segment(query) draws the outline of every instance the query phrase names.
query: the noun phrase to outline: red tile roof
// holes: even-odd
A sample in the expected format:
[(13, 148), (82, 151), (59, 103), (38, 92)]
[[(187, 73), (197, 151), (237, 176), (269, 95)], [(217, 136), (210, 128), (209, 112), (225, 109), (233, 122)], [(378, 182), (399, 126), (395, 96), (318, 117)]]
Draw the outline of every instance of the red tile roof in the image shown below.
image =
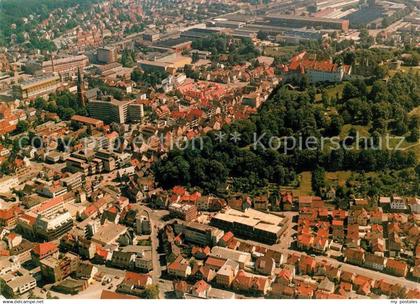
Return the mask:
[(204, 280), (200, 280), (193, 285), (192, 289), (196, 291), (198, 293), (204, 292), (206, 290), (210, 288), (210, 285), (206, 282)]
[(39, 256), (43, 256), (43, 255), (57, 251), (58, 249), (56, 244), (51, 242), (47, 242), (45, 243), (41, 243), (37, 245), (33, 248), (33, 252)]
[(119, 293), (107, 290), (103, 290), (101, 294), (100, 300), (101, 299), (111, 299), (109, 300), (116, 299), (138, 299), (137, 297), (129, 295)]
[(51, 208), (57, 206), (55, 205), (61, 204), (64, 200), (64, 196), (59, 196), (54, 198), (53, 198), (46, 201), (35, 207), (30, 211), (37, 213), (45, 211)]
[(221, 239), (225, 242), (227, 242), (234, 237), (233, 233), (230, 231), (229, 231), (225, 233)]
[(145, 274), (136, 273), (127, 271), (125, 275), (124, 281), (127, 283), (132, 284), (133, 284), (136, 286), (142, 287), (142, 288), (146, 287), (147, 282), (150, 277), (149, 275)]
[(14, 205), (7, 209), (0, 209), (0, 219), (7, 220), (11, 219), (17, 215), (18, 214), (22, 213), (22, 210), (16, 205)]

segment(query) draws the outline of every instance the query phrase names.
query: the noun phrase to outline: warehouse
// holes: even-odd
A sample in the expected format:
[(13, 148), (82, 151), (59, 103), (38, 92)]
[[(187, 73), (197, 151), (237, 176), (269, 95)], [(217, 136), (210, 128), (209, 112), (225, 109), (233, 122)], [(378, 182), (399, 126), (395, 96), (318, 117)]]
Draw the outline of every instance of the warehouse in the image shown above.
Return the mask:
[(211, 221), (211, 225), (219, 228), (225, 231), (231, 231), (237, 236), (269, 244), (273, 244), (277, 243), (280, 237), (284, 232), (288, 225), (288, 218), (286, 217), (276, 215), (262, 212), (252, 209), (248, 209), (243, 212), (232, 209), (226, 210), (228, 211), (218, 213)]

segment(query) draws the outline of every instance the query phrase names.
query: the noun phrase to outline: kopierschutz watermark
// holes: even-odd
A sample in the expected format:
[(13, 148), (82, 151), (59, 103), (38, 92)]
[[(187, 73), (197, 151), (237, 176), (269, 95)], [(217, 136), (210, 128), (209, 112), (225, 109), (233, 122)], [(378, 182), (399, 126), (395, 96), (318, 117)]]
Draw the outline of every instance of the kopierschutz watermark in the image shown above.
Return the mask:
[[(317, 150), (328, 151), (344, 149), (345, 150), (360, 150), (365, 149), (403, 151), (418, 145), (420, 145), (420, 141), (407, 146), (405, 143), (406, 138), (402, 136), (395, 136), (390, 134), (386, 134), (380, 137), (370, 137), (362, 136), (357, 131), (354, 136), (347, 136), (341, 139), (339, 136), (327, 137), (305, 136), (301, 135), (289, 136), (269, 136), (265, 133), (261, 134), (253, 133), (251, 138), (247, 135), (248, 140), (245, 143), (243, 134), (236, 131), (229, 133), (219, 131), (214, 133), (214, 141), (217, 143), (228, 142), (232, 144), (243, 146), (246, 145), (250, 149), (275, 150), (286, 154), (296, 150)], [(64, 137), (46, 137), (34, 136), (30, 138), (28, 136), (24, 136), (19, 139), (18, 144), (20, 149), (30, 146), (37, 149), (42, 148), (48, 151), (60, 150), (69, 152), (79, 150), (97, 150), (102, 149), (118, 151), (130, 150), (134, 152), (141, 152), (150, 149), (161, 151), (194, 149), (202, 150), (206, 144), (203, 136), (190, 138), (184, 136), (176, 137), (162, 134), (146, 137), (141, 134), (137, 136), (133, 137), (128, 140), (123, 137), (116, 137), (112, 139), (105, 136), (91, 136), (80, 139)]]

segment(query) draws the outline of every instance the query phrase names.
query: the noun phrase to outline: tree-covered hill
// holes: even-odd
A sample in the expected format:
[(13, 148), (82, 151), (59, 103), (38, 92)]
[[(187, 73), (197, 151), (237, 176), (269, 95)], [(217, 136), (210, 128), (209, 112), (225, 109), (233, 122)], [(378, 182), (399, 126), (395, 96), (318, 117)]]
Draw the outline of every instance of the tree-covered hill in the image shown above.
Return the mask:
[[(363, 80), (349, 84), (342, 99), (333, 101), (327, 101), (325, 105), (315, 104), (312, 89), (301, 91), (291, 91), (285, 86), (281, 87), (263, 106), (259, 112), (248, 120), (238, 121), (223, 127), (222, 131), (227, 135), (222, 142), (215, 131), (203, 137), (204, 145), (203, 149), (171, 150), (168, 157), (157, 162), (154, 168), (155, 175), (160, 184), (165, 187), (171, 187), (178, 184), (201, 187), (205, 192), (216, 192), (230, 177), (233, 181), (234, 190), (252, 192), (271, 183), (286, 185), (295, 179), (296, 174), (303, 171), (313, 171), (321, 168), (332, 171), (341, 170), (348, 170), (361, 172), (366, 171), (398, 170), (416, 166), (416, 155), (411, 151), (396, 151), (386, 148), (376, 149), (370, 141), (359, 143), (359, 149), (346, 149), (351, 143), (340, 141), (336, 148), (330, 150), (315, 144), (315, 148), (302, 147), (285, 151), (283, 146), (278, 149), (269, 147), (276, 147), (276, 143), (270, 142), (270, 137), (293, 137), (304, 142), (311, 136), (316, 138), (318, 143), (322, 142), (321, 138), (331, 138), (339, 134), (344, 123), (362, 123), (372, 125), (369, 135), (374, 139), (377, 133), (382, 134), (386, 133), (404, 135), (401, 130), (410, 128), (418, 130), (419, 120), (408, 119), (407, 113), (420, 104), (419, 74), (397, 74), (385, 84), (381, 81), (375, 82), (370, 93), (366, 91), (366, 85)], [(240, 133), (240, 142), (231, 142), (229, 134)], [(336, 114), (331, 114), (326, 110), (332, 106), (336, 107)]]

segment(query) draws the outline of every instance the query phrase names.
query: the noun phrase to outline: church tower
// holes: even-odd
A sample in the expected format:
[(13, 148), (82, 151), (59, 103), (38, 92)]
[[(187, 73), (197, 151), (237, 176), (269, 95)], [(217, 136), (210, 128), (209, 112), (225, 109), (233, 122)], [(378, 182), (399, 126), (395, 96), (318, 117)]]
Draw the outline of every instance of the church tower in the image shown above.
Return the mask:
[(80, 68), (78, 68), (77, 86), (77, 92), (78, 98), (80, 102), (83, 106), (86, 106), (86, 101), (85, 88), (82, 74), (81, 73)]

